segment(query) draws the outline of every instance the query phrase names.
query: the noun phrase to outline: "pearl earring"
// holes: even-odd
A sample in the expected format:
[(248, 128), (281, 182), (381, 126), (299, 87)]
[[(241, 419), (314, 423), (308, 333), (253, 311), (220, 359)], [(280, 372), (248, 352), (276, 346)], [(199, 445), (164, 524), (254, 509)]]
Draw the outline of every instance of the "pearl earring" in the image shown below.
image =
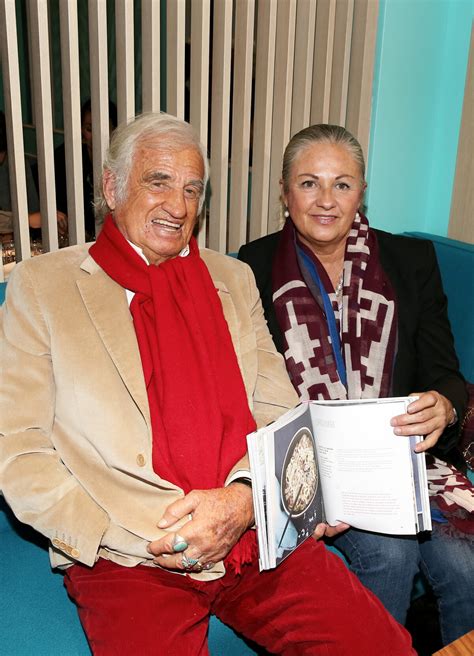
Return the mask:
[(284, 217), (287, 218), (290, 216), (289, 213), (288, 209), (285, 209), (284, 213)]

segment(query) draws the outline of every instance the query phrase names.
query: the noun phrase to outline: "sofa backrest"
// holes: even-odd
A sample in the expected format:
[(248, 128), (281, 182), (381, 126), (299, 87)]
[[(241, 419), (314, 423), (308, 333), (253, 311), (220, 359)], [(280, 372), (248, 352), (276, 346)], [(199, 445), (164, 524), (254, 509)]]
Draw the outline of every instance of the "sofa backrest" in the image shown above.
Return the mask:
[(460, 363), (460, 370), (468, 381), (474, 382), (474, 245), (448, 238), (426, 233), (416, 232), (404, 233), (414, 237), (432, 240), (436, 251), (445, 293), (448, 299), (448, 313), (454, 337), (456, 350)]

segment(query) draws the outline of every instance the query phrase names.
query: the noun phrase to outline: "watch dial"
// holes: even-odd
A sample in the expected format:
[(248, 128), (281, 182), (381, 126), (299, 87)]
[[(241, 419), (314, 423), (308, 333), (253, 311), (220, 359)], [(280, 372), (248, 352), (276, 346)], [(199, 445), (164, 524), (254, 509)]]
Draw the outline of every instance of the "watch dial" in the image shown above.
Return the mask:
[(281, 487), (283, 504), (286, 512), (294, 517), (303, 514), (314, 499), (318, 485), (318, 475), (314, 442), (310, 428), (300, 428), (291, 440), (283, 465)]

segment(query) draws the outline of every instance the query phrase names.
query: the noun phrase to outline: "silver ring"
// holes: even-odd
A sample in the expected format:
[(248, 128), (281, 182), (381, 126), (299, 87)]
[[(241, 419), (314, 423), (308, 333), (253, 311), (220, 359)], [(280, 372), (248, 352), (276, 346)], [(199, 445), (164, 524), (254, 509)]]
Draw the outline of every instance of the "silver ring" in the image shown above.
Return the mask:
[(202, 564), (202, 569), (205, 571), (211, 570), (215, 565), (215, 563), (210, 561), (203, 565)]
[(187, 555), (183, 553), (181, 561), (182, 567), (187, 571), (192, 571), (198, 573), (203, 570), (203, 566), (199, 560), (199, 559), (186, 556)]
[(186, 570), (190, 570), (199, 562), (198, 559), (191, 558), (183, 554), (182, 556), (181, 563), (184, 569)]
[(174, 539), (173, 537), (172, 547), (174, 552), (177, 553), (181, 552), (187, 549), (189, 545), (188, 544), (184, 538), (177, 533), (176, 533)]

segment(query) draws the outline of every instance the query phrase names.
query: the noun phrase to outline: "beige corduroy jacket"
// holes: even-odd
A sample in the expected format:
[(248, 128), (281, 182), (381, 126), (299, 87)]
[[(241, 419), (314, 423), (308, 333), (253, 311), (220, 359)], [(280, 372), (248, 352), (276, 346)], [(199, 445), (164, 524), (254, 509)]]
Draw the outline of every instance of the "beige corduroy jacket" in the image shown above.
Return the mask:
[[(111, 280), (87, 253), (88, 245), (73, 247), (22, 262), (14, 268), (8, 284), (2, 324), (0, 398), (0, 488), (18, 518), (49, 537), (51, 564), (64, 567), (78, 561), (91, 566), (100, 555), (125, 565), (152, 564), (146, 545), (164, 534), (156, 525), (167, 505), (184, 494), (181, 489), (160, 478), (152, 469), (152, 442), (149, 409), (137, 342), (124, 289)], [(252, 272), (244, 263), (205, 249), (201, 253), (218, 291), (244, 380), (250, 406), (258, 426), (265, 425), (298, 402), (280, 355), (276, 351), (266, 325)], [(198, 578), (216, 578), (225, 572), (221, 564), (211, 572), (199, 574)], [(230, 471), (249, 467), (245, 458)]]

